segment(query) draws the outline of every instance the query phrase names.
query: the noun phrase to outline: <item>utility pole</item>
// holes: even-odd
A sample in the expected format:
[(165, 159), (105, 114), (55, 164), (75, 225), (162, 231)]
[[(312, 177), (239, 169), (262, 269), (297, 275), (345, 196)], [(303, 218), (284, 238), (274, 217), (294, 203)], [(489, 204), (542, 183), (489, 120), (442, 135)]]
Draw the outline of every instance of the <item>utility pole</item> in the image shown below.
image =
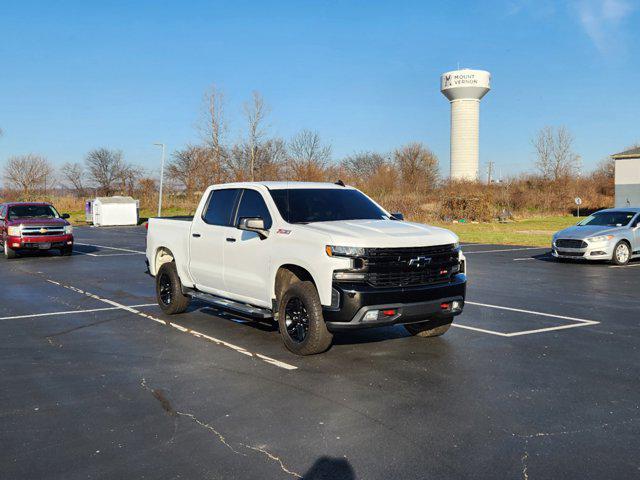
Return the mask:
[(487, 183), (490, 185), (492, 180), (492, 176), (494, 163), (493, 161), (489, 161), (488, 164), (488, 179)]
[(162, 216), (161, 215), (162, 204), (163, 186), (164, 168), (165, 158), (165, 143), (154, 143), (155, 146), (161, 146), (162, 150), (161, 157), (161, 167), (160, 178), (159, 191), (158, 212), (158, 217)]

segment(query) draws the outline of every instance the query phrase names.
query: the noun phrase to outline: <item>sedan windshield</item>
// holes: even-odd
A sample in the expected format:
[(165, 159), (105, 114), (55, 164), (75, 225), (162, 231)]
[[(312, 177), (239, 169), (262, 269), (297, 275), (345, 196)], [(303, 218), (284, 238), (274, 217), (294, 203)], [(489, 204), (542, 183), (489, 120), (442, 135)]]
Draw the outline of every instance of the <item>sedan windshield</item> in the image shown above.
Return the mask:
[(613, 227), (618, 226), (625, 226), (632, 220), (635, 214), (634, 212), (615, 211), (613, 212), (599, 212), (592, 215), (577, 224), (579, 226), (609, 226)]
[(358, 190), (350, 189), (327, 189), (293, 189), (271, 190), (270, 193), (282, 217), (289, 223), (304, 223), (363, 219), (390, 219), (389, 215)]
[(57, 211), (51, 205), (15, 205), (8, 208), (8, 219), (11, 220), (34, 218), (58, 218), (59, 216)]

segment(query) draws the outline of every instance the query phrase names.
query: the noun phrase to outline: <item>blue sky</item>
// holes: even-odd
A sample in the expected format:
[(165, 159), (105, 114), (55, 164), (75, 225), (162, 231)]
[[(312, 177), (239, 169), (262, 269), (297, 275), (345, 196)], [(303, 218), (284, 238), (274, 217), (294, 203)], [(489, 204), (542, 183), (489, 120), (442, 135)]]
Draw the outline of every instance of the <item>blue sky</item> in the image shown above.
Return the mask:
[(170, 151), (197, 140), (195, 126), (201, 113), (203, 92), (214, 83), (225, 92), (229, 142), (239, 139), (243, 132), (242, 104), (257, 89), (271, 107), (269, 134), (287, 137), (304, 128), (316, 130), (332, 146), (335, 159), (360, 150), (389, 151), (409, 141), (424, 141), (439, 157), (444, 174), (449, 172), (449, 104), (439, 92), (439, 74), (457, 67), (484, 68), (492, 73), (493, 90), (481, 101), (481, 170), (491, 159), (503, 175), (532, 170), (533, 154), (529, 139), (544, 125), (566, 125), (574, 135), (576, 149), (588, 170), (604, 157), (640, 140), (640, 28), (639, 0), (583, 0), (550, 2), (545, 0), (453, 1), (254, 1), (132, 1), (86, 2), (82, 1), (5, 2), (0, 13), (0, 127), (0, 163), (10, 156), (33, 152), (47, 156), (52, 162), (80, 161), (91, 148), (106, 146), (124, 150), (126, 159), (150, 169), (157, 168), (159, 153), (153, 142), (164, 141)]

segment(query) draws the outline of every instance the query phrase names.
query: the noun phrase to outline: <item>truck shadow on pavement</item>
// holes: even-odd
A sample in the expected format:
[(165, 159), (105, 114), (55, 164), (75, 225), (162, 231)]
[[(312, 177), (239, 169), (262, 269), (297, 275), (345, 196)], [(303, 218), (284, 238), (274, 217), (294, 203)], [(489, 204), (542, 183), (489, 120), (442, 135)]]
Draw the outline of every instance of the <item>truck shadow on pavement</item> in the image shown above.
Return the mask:
[[(350, 345), (372, 343), (395, 340), (412, 336), (400, 325), (388, 326), (355, 330), (353, 331), (345, 331), (334, 333), (333, 341), (333, 345)], [(198, 311), (204, 313), (213, 317), (244, 325), (251, 328), (264, 332), (279, 334), (279, 329), (276, 321), (261, 321), (248, 317), (218, 309), (205, 303), (197, 302), (193, 302), (186, 312), (193, 312)]]

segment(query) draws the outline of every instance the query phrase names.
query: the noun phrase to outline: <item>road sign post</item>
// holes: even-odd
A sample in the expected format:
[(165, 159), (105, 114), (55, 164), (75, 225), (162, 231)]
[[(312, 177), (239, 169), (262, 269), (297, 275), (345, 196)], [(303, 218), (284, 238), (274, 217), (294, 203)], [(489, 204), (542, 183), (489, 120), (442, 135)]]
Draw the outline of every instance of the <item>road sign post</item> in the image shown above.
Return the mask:
[(577, 205), (577, 216), (579, 219), (580, 215), (580, 206), (582, 203), (582, 201), (580, 197), (576, 197), (574, 200), (576, 205)]

